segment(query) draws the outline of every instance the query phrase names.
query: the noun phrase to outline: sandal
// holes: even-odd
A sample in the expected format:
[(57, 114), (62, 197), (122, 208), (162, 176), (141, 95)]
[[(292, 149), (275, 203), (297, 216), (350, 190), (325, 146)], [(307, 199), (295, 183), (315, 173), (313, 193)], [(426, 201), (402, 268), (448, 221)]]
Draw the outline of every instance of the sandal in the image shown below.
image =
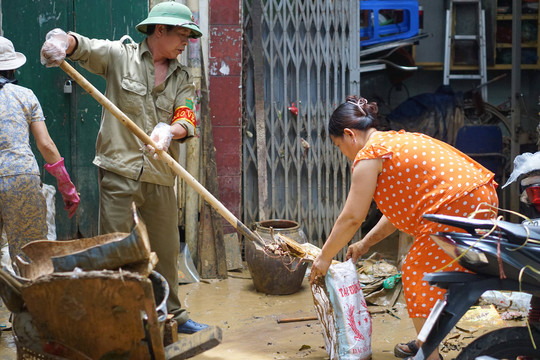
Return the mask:
[[(416, 340), (412, 340), (407, 343), (403, 343), (397, 344), (394, 348), (394, 353), (395, 357), (402, 358), (414, 357), (420, 348), (417, 345)], [(401, 346), (406, 347), (410, 350), (406, 351), (401, 348)]]

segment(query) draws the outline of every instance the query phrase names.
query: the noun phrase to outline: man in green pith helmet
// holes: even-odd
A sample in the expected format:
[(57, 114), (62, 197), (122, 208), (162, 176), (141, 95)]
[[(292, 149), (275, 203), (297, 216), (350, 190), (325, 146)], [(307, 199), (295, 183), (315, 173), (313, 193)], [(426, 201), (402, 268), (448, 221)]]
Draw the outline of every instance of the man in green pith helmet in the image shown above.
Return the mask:
[[(91, 39), (76, 33), (55, 29), (48, 33), (41, 50), (41, 62), (48, 67), (60, 65), (66, 56), (88, 70), (106, 79), (106, 96), (137, 125), (151, 136), (159, 148), (168, 152), (173, 158), (178, 159), (180, 142), (195, 135), (196, 120), (193, 110), (194, 84), (186, 69), (178, 62), (178, 57), (185, 49), (190, 38), (200, 38), (202, 34), (189, 8), (177, 2), (161, 2), (153, 7), (146, 19), (137, 25), (136, 29), (148, 37), (140, 43)], [(178, 292), (177, 258), (179, 250), (178, 212), (174, 187), (176, 175), (165, 162), (159, 160), (153, 148), (146, 146), (108, 111), (104, 110), (97, 139), (94, 164), (98, 166), (100, 197), (99, 223), (100, 233), (130, 232), (133, 222), (130, 207), (134, 201), (147, 228), (152, 250), (158, 257), (157, 271), (165, 277), (170, 287), (170, 293), (167, 303), (168, 312), (174, 315), (180, 333), (194, 333), (209, 326), (191, 321), (186, 310), (181, 308)]]

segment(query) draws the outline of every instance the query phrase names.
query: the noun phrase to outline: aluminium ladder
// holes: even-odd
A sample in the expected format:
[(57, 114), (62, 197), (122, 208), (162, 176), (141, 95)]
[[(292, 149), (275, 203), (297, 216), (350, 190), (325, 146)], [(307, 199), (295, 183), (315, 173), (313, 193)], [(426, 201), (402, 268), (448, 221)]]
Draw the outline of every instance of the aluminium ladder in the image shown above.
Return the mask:
[[(483, 100), (487, 102), (487, 88), (485, 85), (487, 81), (486, 48), (486, 39), (485, 34), (486, 30), (485, 23), (485, 11), (482, 9), (481, 0), (449, 0), (449, 7), (446, 11), (445, 49), (444, 52), (444, 72), (443, 85), (449, 85), (451, 80), (480, 80), (479, 89), (480, 87)], [(451, 73), (451, 67), (453, 63), (451, 58), (455, 48), (456, 41), (461, 41), (464, 40), (473, 40), (477, 42), (478, 46), (478, 74), (464, 73)], [(476, 34), (455, 34), (455, 25), (454, 20), (456, 16), (458, 5), (471, 4), (476, 6), (477, 19)]]

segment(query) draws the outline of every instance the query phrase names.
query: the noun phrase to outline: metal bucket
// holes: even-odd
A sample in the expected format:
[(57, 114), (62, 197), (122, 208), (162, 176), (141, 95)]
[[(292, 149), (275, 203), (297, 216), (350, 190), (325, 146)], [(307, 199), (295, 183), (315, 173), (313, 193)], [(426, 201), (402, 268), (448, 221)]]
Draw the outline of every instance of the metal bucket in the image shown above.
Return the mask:
[(164, 332), (164, 327), (168, 312), (167, 311), (167, 302), (169, 295), (170, 289), (168, 284), (166, 280), (162, 275), (155, 271), (151, 271), (153, 272), (147, 277), (151, 280), (158, 319), (159, 329), (163, 338)]
[(152, 271), (148, 278), (151, 280), (153, 289), (156, 306), (156, 311), (158, 315), (158, 321), (163, 323), (166, 319), (167, 315), (167, 308), (166, 304), (168, 299), (169, 293), (169, 286), (164, 277), (156, 271)]
[[(286, 258), (275, 258), (267, 255), (263, 250), (257, 249), (251, 241), (246, 241), (245, 248), (245, 255), (249, 270), (256, 290), (267, 294), (276, 295), (283, 295), (295, 293), (301, 288), (302, 282), (308, 265), (296, 258), (289, 264), (284, 264), (290, 259)], [(255, 231), (265, 240), (271, 241), (272, 232), (281, 234), (301, 243), (307, 242), (307, 238), (297, 222), (289, 220), (273, 219), (255, 223)]]

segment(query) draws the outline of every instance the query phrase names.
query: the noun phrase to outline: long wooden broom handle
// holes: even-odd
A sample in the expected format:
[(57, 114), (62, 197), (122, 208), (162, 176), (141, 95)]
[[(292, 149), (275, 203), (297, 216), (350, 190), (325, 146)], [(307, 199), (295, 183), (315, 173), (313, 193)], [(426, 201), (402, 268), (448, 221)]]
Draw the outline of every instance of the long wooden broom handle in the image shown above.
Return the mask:
[(237, 218), (187, 171), (165, 151), (157, 149), (155, 142), (124, 113), (113, 103), (108, 99), (84, 77), (74, 68), (64, 60), (60, 66), (65, 72), (112, 114), (126, 127), (144, 143), (153, 146), (161, 160), (165, 162), (170, 168), (192, 187), (222, 216), (238, 231), (249, 239), (258, 243), (264, 247), (264, 241), (247, 227)]

